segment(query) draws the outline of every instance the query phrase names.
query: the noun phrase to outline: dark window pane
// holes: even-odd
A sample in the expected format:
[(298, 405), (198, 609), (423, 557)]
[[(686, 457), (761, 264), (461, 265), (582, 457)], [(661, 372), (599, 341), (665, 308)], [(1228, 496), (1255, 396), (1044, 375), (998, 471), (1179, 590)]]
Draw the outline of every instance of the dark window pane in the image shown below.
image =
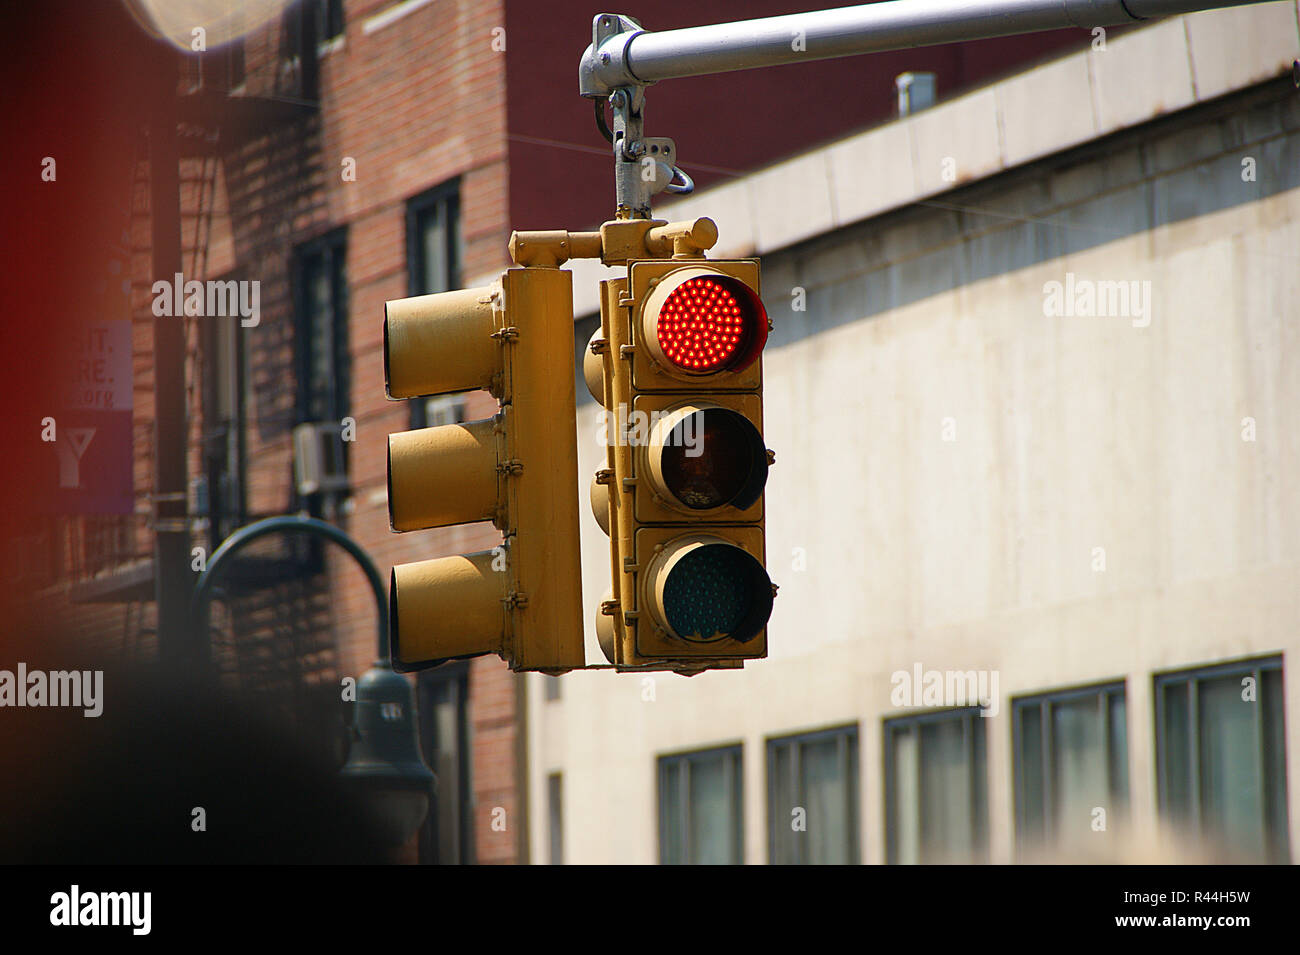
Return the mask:
[[(458, 185), (452, 181), (410, 201), (407, 211), (408, 293), (413, 296), (438, 293), (455, 289), (460, 285), (461, 240), (460, 235)], [(429, 427), (444, 423), (436, 420), (435, 403), (449, 400), (445, 398), (413, 399), (411, 403), (411, 428)]]
[(858, 739), (856, 726), (768, 742), (769, 800), (769, 862), (776, 864), (820, 863), (858, 863), (857, 751)]
[(971, 711), (961, 711), (892, 720), (886, 724), (885, 744), (893, 749), (887, 756), (895, 768), (887, 798), (887, 811), (893, 821), (887, 858), (894, 863), (965, 863), (982, 860), (986, 811), (983, 724)]
[(743, 861), (741, 814), (742, 806), (740, 748), (733, 748), (659, 758), (659, 775), (660, 861), (665, 864), (737, 864)]
[(1159, 742), (1164, 766), (1164, 806), (1174, 820), (1185, 822), (1190, 819), (1192, 808), (1191, 724), (1189, 718), (1189, 689), (1187, 684), (1167, 684), (1163, 687), (1162, 714), (1165, 738)]
[(309, 334), (305, 343), (308, 353), (308, 416), (311, 421), (325, 421), (333, 418), (330, 397), (333, 381), (334, 344), (330, 330), (330, 310), (332, 302), (330, 277), (322, 257), (313, 257), (306, 265), (304, 279), (305, 303), (309, 325)]
[(1127, 808), (1129, 799), (1126, 700), (1122, 693), (1112, 693), (1107, 696), (1110, 713), (1109, 726), (1110, 736), (1108, 750), (1108, 761), (1110, 776), (1110, 792), (1115, 812), (1123, 815)]
[(1235, 850), (1251, 856), (1262, 856), (1264, 847), (1261, 820), (1263, 807), (1259, 761), (1259, 739), (1256, 731), (1257, 701), (1242, 701), (1241, 677), (1234, 676), (1200, 682), (1198, 688), (1202, 819)]
[(854, 814), (850, 806), (845, 767), (840, 759), (840, 740), (832, 738), (805, 745), (801, 753), (807, 821), (808, 862), (816, 864), (846, 864), (852, 861), (849, 856), (851, 839), (848, 827)]
[(963, 721), (959, 718), (924, 724), (921, 729), (921, 773), (920, 786), (921, 810), (922, 862), (949, 861), (964, 854), (971, 844), (970, 820), (971, 816), (970, 768), (967, 758)]
[(557, 773), (548, 777), (549, 860), (550, 864), (555, 865), (563, 864), (563, 820), (562, 797), (562, 775)]
[(435, 734), (438, 742), (434, 770), (440, 782), (440, 792), (447, 797), (438, 801), (439, 846), (445, 849), (443, 856), (446, 861), (458, 860), (460, 852), (460, 823), (455, 795), (460, 789), (460, 774), (465, 754), (459, 750), (459, 713), (453, 685), (448, 684), (434, 692), (434, 708)]
[(419, 682), (418, 712), (421, 724), (421, 740), (426, 761), (437, 777), (436, 798), (426, 824), (427, 833), (422, 846), (421, 861), (445, 864), (465, 864), (474, 862), (471, 803), (471, 768), (466, 701), (468, 686), (467, 671), (462, 667), (454, 671), (423, 674)]
[(298, 289), (297, 344), (301, 372), (299, 420), (310, 422), (337, 422), (347, 415), (349, 384), (345, 255), (345, 247), (341, 237), (336, 236), (316, 243), (299, 252), (296, 258), (296, 280)]
[(727, 864), (733, 859), (733, 847), (731, 843), (731, 805), (725, 757), (695, 759), (691, 764), (688, 788), (690, 804), (690, 829), (691, 863), (696, 864)]
[(1018, 707), (1021, 733), (1020, 737), (1021, 821), (1021, 837), (1024, 842), (1034, 844), (1041, 842), (1045, 837), (1045, 803), (1041, 703), (1034, 702)]
[(417, 218), (420, 261), (419, 274), (420, 294), (427, 294), (452, 289), (449, 228), (446, 204), (440, 203), (419, 214)]
[(682, 864), (686, 863), (685, 848), (685, 805), (683, 779), (684, 763), (679, 760), (662, 760), (661, 765), (660, 798), (660, 856), (662, 864)]
[[(1019, 849), (1032, 852), (1042, 849), (1063, 853), (1097, 847), (1099, 832), (1111, 830), (1113, 814), (1127, 805), (1127, 746), (1124, 687), (1120, 686), (1075, 690), (1064, 690), (1014, 702), (1018, 731), (1016, 776), (1018, 780), (1017, 836)], [(1092, 829), (1099, 820), (1105, 822), (1106, 830)]]
[(966, 717), (971, 729), (972, 739), (972, 765), (971, 769), (972, 785), (972, 861), (985, 861), (988, 841), (987, 836), (988, 815), (987, 796), (986, 739), (986, 718), (970, 713)]
[[(1156, 685), (1163, 726), (1159, 742), (1161, 806), (1174, 820), (1206, 835), (1213, 850), (1244, 859), (1285, 863), (1290, 858), (1287, 826), (1284, 719), (1280, 660), (1231, 664), (1196, 672), (1157, 678)], [(1254, 693), (1246, 692), (1253, 680)]]
[(893, 820), (889, 861), (901, 864), (915, 864), (921, 861), (921, 840), (919, 737), (919, 730), (915, 725), (904, 725), (887, 727), (887, 738), (892, 748), (891, 756), (894, 768), (893, 785), (890, 795), (890, 810)]
[(245, 82), (246, 76), (245, 42), (242, 37), (231, 42), (229, 50), (229, 70), (228, 85), (230, 89), (235, 89)]
[(771, 791), (770, 820), (771, 864), (797, 864), (801, 861), (796, 840), (797, 833), (792, 829), (793, 813), (796, 803), (796, 784), (793, 768), (793, 743), (773, 744), (770, 751), (769, 782)]
[(1058, 846), (1076, 845), (1092, 837), (1093, 810), (1098, 807), (1105, 808), (1109, 805), (1109, 790), (1103, 705), (1104, 699), (1100, 694), (1052, 703), (1052, 791), (1054, 796), (1053, 841)]
[(1285, 864), (1289, 862), (1288, 814), (1287, 805), (1283, 682), (1281, 669), (1263, 670), (1259, 690), (1259, 703), (1263, 720), (1265, 797), (1268, 850), (1269, 861), (1276, 864)]

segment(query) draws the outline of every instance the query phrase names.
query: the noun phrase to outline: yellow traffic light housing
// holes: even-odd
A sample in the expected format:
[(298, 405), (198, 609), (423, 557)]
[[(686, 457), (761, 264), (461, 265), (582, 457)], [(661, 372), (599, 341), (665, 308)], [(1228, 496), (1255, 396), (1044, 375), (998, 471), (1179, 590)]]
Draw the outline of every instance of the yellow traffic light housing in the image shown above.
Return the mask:
[(389, 516), (392, 530), (405, 531), (489, 520), (503, 533), (502, 545), (494, 550), (394, 566), (390, 589), (390, 650), (395, 670), (418, 670), (452, 658), (498, 653), (516, 670), (564, 671), (585, 666), (581, 606), (573, 356), (572, 274), (549, 266), (507, 269), (493, 286), (390, 301), (385, 307), (384, 362), (387, 396), (402, 399), (484, 388), (501, 401), (501, 411), (493, 418), (390, 435), (388, 453)]
[(602, 282), (602, 322), (584, 362), (584, 379), (606, 411), (607, 463), (591, 486), (591, 504), (598, 521), (611, 537), (612, 588), (601, 604), (596, 633), (607, 657), (619, 670), (667, 669), (689, 674), (712, 668), (733, 668), (766, 655), (766, 629), (775, 591), (765, 569), (763, 490), (772, 458), (763, 441), (761, 356), (770, 325), (760, 297), (758, 263), (753, 260), (711, 261), (677, 251), (673, 258), (629, 259), (628, 278)]

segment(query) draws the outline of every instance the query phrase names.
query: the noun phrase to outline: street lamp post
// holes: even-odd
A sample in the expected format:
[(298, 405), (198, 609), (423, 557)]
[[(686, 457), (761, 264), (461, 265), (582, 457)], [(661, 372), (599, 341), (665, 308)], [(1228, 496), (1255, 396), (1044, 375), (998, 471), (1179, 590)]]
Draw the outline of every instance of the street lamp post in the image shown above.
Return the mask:
[(212, 593), (221, 569), (232, 555), (259, 538), (278, 533), (301, 533), (323, 538), (341, 546), (365, 572), (376, 602), (378, 631), (376, 663), (357, 681), (353, 729), (354, 741), (341, 775), (365, 794), (380, 823), (384, 841), (391, 846), (405, 845), (426, 818), (437, 781), (419, 753), (412, 688), (407, 680), (392, 670), (388, 650), (388, 601), (382, 579), (372, 560), (355, 540), (335, 526), (315, 518), (285, 514), (257, 521), (234, 532), (216, 549), (196, 584), (190, 612), (197, 634), (199, 659), (205, 664), (210, 663), (209, 614)]

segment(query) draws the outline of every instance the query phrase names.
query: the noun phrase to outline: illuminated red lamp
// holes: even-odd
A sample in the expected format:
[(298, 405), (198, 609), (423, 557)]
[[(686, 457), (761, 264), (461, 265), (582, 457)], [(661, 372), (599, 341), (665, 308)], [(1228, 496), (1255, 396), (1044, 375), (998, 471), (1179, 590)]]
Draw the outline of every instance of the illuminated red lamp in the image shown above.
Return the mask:
[(666, 276), (648, 297), (643, 315), (643, 331), (651, 353), (659, 364), (674, 372), (694, 375), (743, 371), (759, 358), (767, 338), (768, 320), (764, 306), (754, 290), (738, 279), (702, 268), (687, 268)]

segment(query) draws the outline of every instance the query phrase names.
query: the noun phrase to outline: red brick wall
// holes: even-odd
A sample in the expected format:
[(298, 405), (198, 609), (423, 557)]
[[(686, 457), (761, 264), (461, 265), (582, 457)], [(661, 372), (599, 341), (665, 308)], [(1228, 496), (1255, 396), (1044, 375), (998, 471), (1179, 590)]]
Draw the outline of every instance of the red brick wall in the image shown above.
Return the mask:
[[(345, 41), (320, 61), (321, 109), (318, 118), (289, 131), (263, 137), (227, 156), (212, 243), (211, 274), (238, 269), (242, 278), (262, 278), (262, 324), (247, 331), (245, 342), (267, 362), (267, 380), (254, 388), (259, 407), (249, 407), (250, 509), (276, 511), (286, 506), (291, 455), (292, 376), (293, 327), (286, 268), (295, 245), (346, 225), (351, 379), (350, 414), (356, 419), (356, 440), (350, 451), (352, 510), (338, 521), (371, 554), (385, 580), (394, 563), (491, 548), (500, 534), (486, 524), (398, 535), (388, 529), (386, 503), (386, 444), (388, 433), (409, 428), (409, 406), (384, 398), (382, 354), (383, 302), (408, 294), (405, 231), (406, 200), (459, 176), (464, 255), (461, 277), (467, 282), (509, 265), (503, 58), (491, 50), (492, 30), (503, 21), (498, 2), (438, 0), (369, 35), (363, 34), (364, 19), (391, 6), (386, 0), (346, 3)], [(515, 677), (497, 657), (477, 659), (471, 668), (469, 695), (477, 857), (482, 862), (518, 862), (523, 818), (517, 799)], [(363, 575), (347, 559), (330, 559), (330, 575), (342, 673), (360, 674), (375, 658), (375, 609)], [(249, 86), (266, 73), (265, 58), (279, 56), (274, 28), (247, 43)], [(494, 414), (496, 401), (481, 392), (470, 403), (471, 418)], [(355, 159), (356, 182), (342, 181), (343, 157)], [(505, 808), (505, 831), (494, 831), (492, 810)]]

